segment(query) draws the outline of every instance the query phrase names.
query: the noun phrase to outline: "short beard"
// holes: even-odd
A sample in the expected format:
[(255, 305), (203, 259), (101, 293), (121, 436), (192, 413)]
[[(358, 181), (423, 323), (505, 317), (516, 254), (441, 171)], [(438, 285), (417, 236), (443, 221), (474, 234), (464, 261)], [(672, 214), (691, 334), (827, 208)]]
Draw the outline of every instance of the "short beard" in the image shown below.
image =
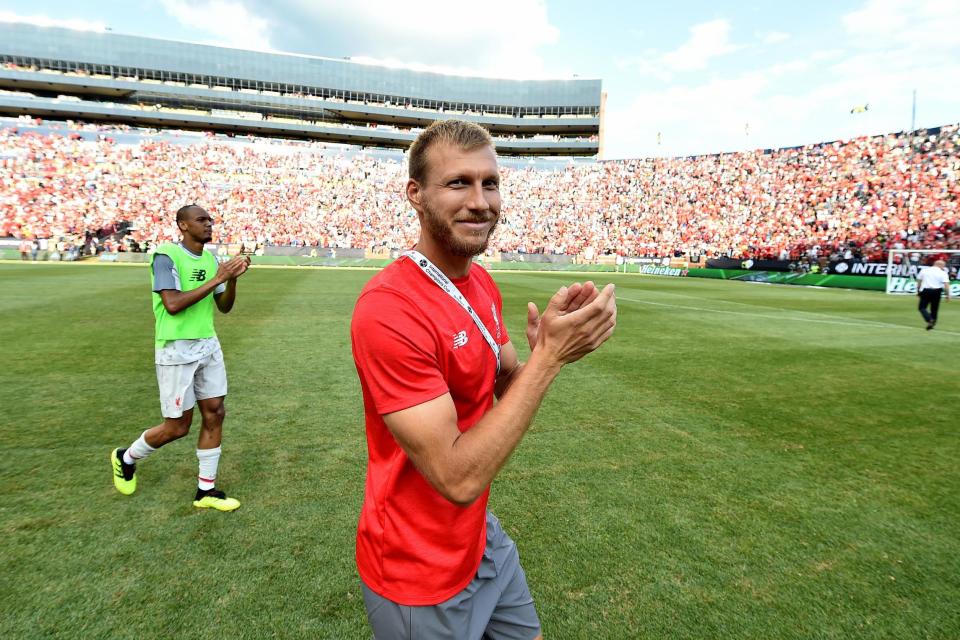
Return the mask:
[[(447, 223), (434, 213), (428, 203), (422, 202), (423, 209), (422, 224), (427, 232), (443, 247), (456, 256), (468, 258), (481, 254), (486, 251), (491, 237), (500, 219), (495, 218), (491, 227), (481, 245), (462, 242), (454, 235), (452, 227), (453, 223)], [(479, 219), (479, 223), (487, 220)]]

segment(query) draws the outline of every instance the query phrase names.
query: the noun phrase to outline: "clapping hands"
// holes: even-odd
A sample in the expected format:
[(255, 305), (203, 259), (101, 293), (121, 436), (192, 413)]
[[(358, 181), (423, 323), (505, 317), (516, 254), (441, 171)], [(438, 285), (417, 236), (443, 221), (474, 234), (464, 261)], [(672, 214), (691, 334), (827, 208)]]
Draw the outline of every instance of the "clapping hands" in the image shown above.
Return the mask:
[(614, 284), (608, 284), (601, 292), (591, 280), (560, 288), (550, 300), (542, 316), (534, 302), (528, 303), (528, 320), (526, 334), (531, 350), (544, 349), (546, 355), (554, 359), (561, 365), (576, 361), (595, 350), (611, 336), (615, 327), (617, 310)]

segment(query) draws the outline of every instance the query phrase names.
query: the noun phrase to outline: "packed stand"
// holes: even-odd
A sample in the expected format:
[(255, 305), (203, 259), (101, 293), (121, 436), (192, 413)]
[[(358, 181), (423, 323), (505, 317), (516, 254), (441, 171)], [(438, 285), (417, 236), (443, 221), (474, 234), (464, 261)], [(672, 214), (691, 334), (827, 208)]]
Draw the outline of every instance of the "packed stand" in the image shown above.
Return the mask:
[[(955, 124), (930, 133), (897, 134), (788, 149), (681, 158), (614, 161), (575, 165), (560, 170), (503, 167), (503, 216), (490, 251), (569, 254), (589, 261), (600, 255), (649, 256), (686, 255), (797, 259), (832, 255), (881, 260), (887, 248), (959, 248), (960, 134)], [(135, 136), (136, 143), (115, 142), (102, 126), (96, 140), (82, 138), (76, 131), (61, 135), (38, 134), (10, 127), (0, 130), (0, 237), (68, 243), (89, 251), (141, 250), (178, 236), (171, 213), (184, 203), (197, 202), (217, 217), (216, 241), (254, 246), (277, 245), (395, 249), (411, 246), (417, 235), (416, 217), (403, 196), (406, 168), (401, 162), (362, 154), (343, 155), (321, 144), (199, 138), (188, 144)], [(120, 243), (116, 232), (128, 229)]]

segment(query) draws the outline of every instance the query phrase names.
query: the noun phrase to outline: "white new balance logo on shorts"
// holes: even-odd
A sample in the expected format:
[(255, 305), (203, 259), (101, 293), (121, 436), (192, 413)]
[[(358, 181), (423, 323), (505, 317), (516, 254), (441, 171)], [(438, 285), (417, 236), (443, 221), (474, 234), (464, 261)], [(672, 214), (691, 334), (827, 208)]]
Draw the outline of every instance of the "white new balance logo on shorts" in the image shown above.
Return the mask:
[(456, 349), (464, 346), (467, 344), (468, 340), (467, 334), (465, 330), (462, 330), (453, 336), (453, 348)]

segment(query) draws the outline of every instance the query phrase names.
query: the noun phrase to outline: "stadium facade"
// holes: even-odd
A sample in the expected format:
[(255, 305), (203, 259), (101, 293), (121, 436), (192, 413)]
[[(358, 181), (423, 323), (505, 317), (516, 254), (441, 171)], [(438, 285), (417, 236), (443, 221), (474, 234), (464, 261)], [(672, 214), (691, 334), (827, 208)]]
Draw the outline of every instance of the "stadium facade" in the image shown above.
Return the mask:
[(510, 80), (459, 76), (382, 67), (337, 59), (242, 50), (116, 34), (0, 22), (0, 114), (121, 123), (158, 128), (196, 129), (315, 140), (385, 148), (406, 148), (422, 128), (439, 119), (456, 117), (480, 123), (490, 131), (501, 154), (520, 156), (602, 156), (603, 93), (600, 79), (542, 80)]

